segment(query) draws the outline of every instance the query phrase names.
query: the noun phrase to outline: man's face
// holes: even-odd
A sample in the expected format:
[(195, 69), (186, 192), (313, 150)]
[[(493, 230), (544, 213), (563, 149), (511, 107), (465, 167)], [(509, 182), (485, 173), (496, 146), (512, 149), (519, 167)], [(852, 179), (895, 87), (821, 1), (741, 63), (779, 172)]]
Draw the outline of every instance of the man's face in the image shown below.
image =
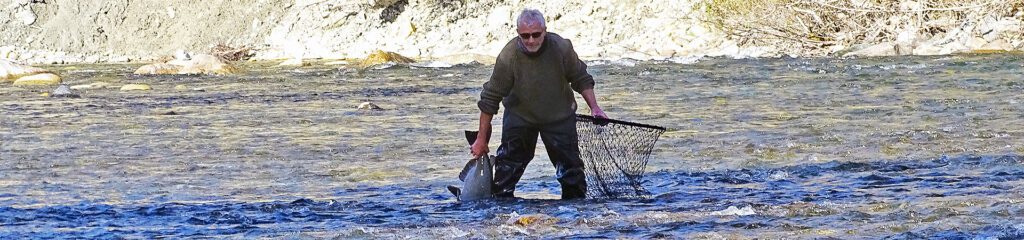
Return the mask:
[(517, 26), (517, 31), (524, 46), (529, 53), (535, 53), (539, 50), (542, 45), (544, 38), (546, 34), (546, 29), (538, 24), (525, 24)]

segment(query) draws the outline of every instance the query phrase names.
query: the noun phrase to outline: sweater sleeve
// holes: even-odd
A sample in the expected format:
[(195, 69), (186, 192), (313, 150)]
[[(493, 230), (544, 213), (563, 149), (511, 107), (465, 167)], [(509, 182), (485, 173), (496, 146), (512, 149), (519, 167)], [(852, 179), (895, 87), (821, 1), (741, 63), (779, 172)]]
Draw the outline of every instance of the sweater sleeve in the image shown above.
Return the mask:
[(492, 114), (497, 114), (499, 108), (499, 104), (503, 98), (509, 95), (514, 83), (513, 71), (511, 67), (512, 62), (507, 53), (502, 52), (498, 57), (491, 75), (488, 81), (483, 86), (480, 99), (477, 104), (480, 110), (485, 113)]
[(567, 38), (565, 41), (567, 46), (565, 50), (566, 52), (564, 56), (563, 63), (565, 66), (567, 76), (566, 77), (574, 91), (581, 93), (585, 90), (594, 88), (595, 82), (592, 76), (587, 71), (587, 66), (583, 61), (579, 59), (570, 41)]

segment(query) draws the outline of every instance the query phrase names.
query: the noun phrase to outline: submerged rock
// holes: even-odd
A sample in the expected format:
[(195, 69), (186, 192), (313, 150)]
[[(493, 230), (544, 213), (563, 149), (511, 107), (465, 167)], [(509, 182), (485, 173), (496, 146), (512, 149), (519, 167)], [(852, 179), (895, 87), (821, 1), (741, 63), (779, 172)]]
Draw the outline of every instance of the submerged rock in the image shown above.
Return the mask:
[(72, 86), (69, 88), (73, 90), (90, 89), (99, 89), (106, 88), (110, 86), (110, 84), (106, 82), (93, 82), (95, 83), (85, 84)]
[(514, 212), (509, 215), (509, 218), (506, 222), (507, 225), (529, 226), (534, 225), (552, 225), (558, 222), (559, 219), (555, 217), (543, 214), (530, 214), (520, 215)]
[(179, 53), (176, 59), (163, 63), (156, 63), (143, 66), (136, 70), (134, 74), (148, 74), (152, 75), (159, 74), (207, 74), (224, 75), (238, 73), (238, 69), (217, 57), (209, 54), (184, 55)]

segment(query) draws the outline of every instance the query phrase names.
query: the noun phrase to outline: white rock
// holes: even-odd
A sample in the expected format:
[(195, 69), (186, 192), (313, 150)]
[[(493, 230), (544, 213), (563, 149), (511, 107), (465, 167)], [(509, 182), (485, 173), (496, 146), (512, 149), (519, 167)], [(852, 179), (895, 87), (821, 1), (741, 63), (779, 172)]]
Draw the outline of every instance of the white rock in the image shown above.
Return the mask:
[(175, 58), (174, 60), (182, 62), (191, 60), (191, 54), (190, 54), (184, 50), (179, 49), (179, 50), (175, 52)]
[(384, 109), (380, 107), (373, 103), (369, 102), (362, 102), (358, 107), (358, 109), (363, 110), (382, 110)]
[(513, 16), (512, 9), (508, 6), (499, 6), (492, 9), (488, 15), (486, 20), (488, 27), (497, 28), (495, 27), (503, 26), (507, 24), (512, 26), (516, 26), (515, 20)]
[(1005, 51), (1009, 51), (1014, 49), (1014, 46), (1005, 40), (1000, 38), (988, 43), (984, 45), (979, 49), (977, 50), (992, 50)]
[(13, 81), (25, 76), (33, 75), (43, 73), (49, 73), (49, 71), (44, 69), (20, 64), (13, 62), (5, 60), (0, 59), (0, 82), (7, 81)]
[(0, 47), (0, 60), (7, 59), (14, 59), (17, 57), (11, 55), (15, 55), (15, 47), (13, 46), (2, 46), (4, 47)]
[(735, 41), (731, 40), (721, 41), (721, 44), (717, 48), (718, 52), (713, 55), (724, 56), (729, 56), (737, 59), (744, 58), (740, 53), (739, 47)]
[(912, 52), (912, 54), (917, 55), (938, 55), (949, 54), (948, 52), (944, 52), (944, 49), (942, 48), (929, 43), (925, 43), (925, 44), (918, 45)]
[(21, 7), (16, 10), (15, 14), (15, 18), (19, 20), (22, 24), (27, 25), (25, 26), (32, 25), (37, 20), (37, 16), (36, 15), (31, 9), (31, 8), (26, 5)]
[(56, 98), (63, 98), (61, 97), (70, 98), (76, 98), (80, 97), (78, 93), (73, 92), (67, 85), (61, 84), (59, 86), (52, 91), (51, 90), (50, 96)]
[(969, 49), (981, 49), (988, 43), (984, 38), (978, 37), (974, 37), (967, 41), (966, 46)]
[(892, 42), (885, 42), (881, 43), (862, 48), (858, 50), (850, 52), (843, 56), (863, 56), (867, 57), (876, 56), (890, 56), (896, 54), (895, 48), (895, 44)]
[(897, 54), (910, 54), (915, 48), (917, 44), (918, 38), (918, 29), (913, 27), (909, 27), (902, 30), (898, 33), (895, 41)]

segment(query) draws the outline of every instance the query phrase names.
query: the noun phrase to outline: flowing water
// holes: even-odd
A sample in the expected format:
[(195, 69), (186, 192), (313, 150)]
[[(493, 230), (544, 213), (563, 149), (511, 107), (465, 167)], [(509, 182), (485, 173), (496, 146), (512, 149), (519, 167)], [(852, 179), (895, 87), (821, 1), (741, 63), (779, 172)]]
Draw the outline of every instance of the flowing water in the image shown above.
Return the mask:
[[(473, 65), (438, 68), (395, 67), (362, 71), (322, 64), (296, 69), (275, 67), (272, 63), (244, 63), (245, 74), (230, 76), (141, 76), (130, 74), (138, 65), (93, 65), (51, 66), (72, 85), (106, 82), (111, 87), (80, 91), (81, 98), (48, 98), (39, 95), (50, 89), (0, 87), (0, 238), (266, 238), (547, 238), (570, 237), (652, 238), (824, 238), (857, 239), (975, 238), (1019, 239), (1024, 237), (1024, 104), (1021, 54), (843, 59), (704, 59), (696, 63), (613, 61), (590, 62), (601, 106), (614, 118), (667, 127), (651, 158), (644, 184), (653, 194), (651, 199), (560, 201), (548, 156), (541, 149), (517, 190), (521, 199), (459, 203), (442, 186), (457, 183), (457, 174), (470, 155), (461, 131), (476, 128), (478, 90), (491, 72), (488, 66)], [(153, 91), (119, 91), (118, 86), (129, 83), (149, 83)], [(367, 100), (384, 110), (361, 110), (356, 107)]]

